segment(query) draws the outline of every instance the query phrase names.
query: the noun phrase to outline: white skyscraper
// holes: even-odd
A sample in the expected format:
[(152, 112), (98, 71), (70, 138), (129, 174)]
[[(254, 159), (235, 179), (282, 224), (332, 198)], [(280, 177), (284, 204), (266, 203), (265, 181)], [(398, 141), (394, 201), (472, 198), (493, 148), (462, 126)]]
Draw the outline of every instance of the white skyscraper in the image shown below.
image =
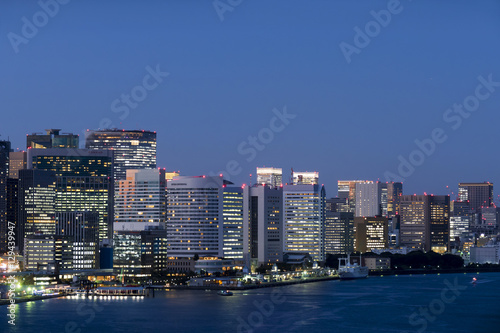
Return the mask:
[(283, 246), (284, 252), (289, 252), (308, 253), (316, 261), (322, 261), (325, 259), (324, 254), (324, 235), (325, 213), (325, 191), (323, 186), (315, 185), (284, 185), (283, 190), (283, 207), (284, 235)]
[(168, 243), (168, 255), (174, 257), (192, 257), (196, 254), (201, 256), (223, 257), (223, 179), (220, 175), (216, 177), (206, 176), (199, 176), (191, 177), (186, 176), (182, 177), (175, 177), (167, 183), (167, 220), (166, 224)]
[(166, 184), (165, 175), (165, 171), (160, 169), (130, 169), (126, 171), (126, 179), (117, 181), (115, 192), (115, 211), (114, 230), (119, 231), (140, 231), (145, 230), (147, 226), (158, 226), (164, 229), (165, 225), (166, 210), (165, 207), (165, 188)]

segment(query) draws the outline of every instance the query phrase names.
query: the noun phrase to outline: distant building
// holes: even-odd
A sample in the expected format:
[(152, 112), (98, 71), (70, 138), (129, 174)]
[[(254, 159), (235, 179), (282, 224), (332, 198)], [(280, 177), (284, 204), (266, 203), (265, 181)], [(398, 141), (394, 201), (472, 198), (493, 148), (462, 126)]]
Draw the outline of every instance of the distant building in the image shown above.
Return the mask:
[(469, 202), (454, 201), (451, 202), (450, 230), (450, 240), (454, 240), (458, 237), (461, 238), (468, 235), (470, 229), (470, 225), (472, 221), (471, 214), (469, 206)]
[(399, 182), (393, 182), (385, 184), (387, 191), (387, 213), (383, 212), (383, 216), (386, 216), (390, 218), (400, 214), (400, 198), (403, 194), (403, 183)]
[(125, 180), (120, 180), (116, 182), (115, 196), (114, 200), (115, 204), (115, 209), (114, 228), (118, 230), (125, 230), (138, 231), (145, 230), (147, 226), (156, 226), (164, 229), (166, 216), (166, 186), (165, 171), (160, 169), (130, 169), (126, 171), (127, 176)]
[(450, 204), (450, 200), (449, 196), (437, 195), (403, 195), (401, 198), (400, 245), (415, 249), (420, 249), (426, 251), (433, 251), (439, 253), (443, 253), (447, 251), (449, 247), (449, 236)]
[(51, 235), (55, 234), (56, 224), (55, 218), (56, 206), (56, 177), (55, 172), (42, 170), (19, 170), (19, 223), (17, 244), (21, 253), (23, 253), (24, 239), (33, 235), (41, 233), (45, 235)]
[(383, 249), (388, 247), (388, 221), (386, 217), (377, 216), (379, 217), (354, 217), (355, 243), (355, 251), (359, 251), (360, 253), (371, 252), (372, 249)]
[(19, 152), (10, 152), (9, 157), (9, 178), (13, 178), (17, 179), (19, 178), (18, 174), (19, 170), (26, 169), (27, 167), (27, 152), (23, 151)]
[(0, 252), (3, 253), (7, 251), (8, 230), (7, 211), (7, 182), (9, 170), (9, 154), (11, 149), (11, 145), (10, 141), (0, 141)]
[(199, 176), (195, 177), (179, 176), (168, 182), (167, 187), (167, 219), (166, 226), (168, 238), (168, 250), (169, 256), (178, 257), (193, 257), (196, 253), (198, 256), (219, 257), (223, 256), (223, 177)]
[(157, 157), (156, 154), (156, 132), (140, 130), (131, 130), (105, 129), (103, 130), (94, 130), (86, 132), (85, 147), (89, 149), (112, 149), (114, 152), (114, 180), (121, 180), (126, 179), (126, 169), (152, 169), (156, 168)]
[(46, 134), (34, 133), (30, 135), (27, 135), (26, 149), (36, 149), (59, 148), (79, 148), (79, 136), (71, 133), (66, 133), (60, 134), (61, 129), (46, 129)]
[(283, 187), (272, 188), (268, 186), (257, 185), (252, 187), (244, 187), (243, 226), (244, 252), (247, 265), (250, 266), (249, 261), (253, 260), (257, 261), (258, 265), (263, 264), (279, 262), (283, 261), (283, 229), (284, 225), (283, 216)]
[(338, 198), (347, 198), (349, 207), (349, 212), (356, 213), (356, 184), (362, 183), (373, 183), (373, 181), (357, 180), (338, 180)]
[(73, 246), (72, 268), (75, 270), (99, 269), (99, 215), (97, 211), (75, 211), (71, 212), (57, 212), (55, 215), (56, 223), (56, 229), (55, 234), (58, 236), (66, 236), (72, 242)]
[(243, 260), (244, 254), (244, 196), (242, 187), (224, 186), (223, 191), (223, 254), (224, 258), (229, 258)]
[(292, 175), (293, 181), (293, 185), (318, 185), (319, 173), (320, 172), (299, 172), (293, 171)]
[[(355, 187), (356, 191), (355, 215), (356, 217), (381, 216), (381, 210), (382, 184), (379, 182), (365, 182), (363, 183), (356, 183)], [(385, 200), (387, 204), (387, 196)]]
[(335, 198), (326, 199), (325, 209), (326, 211), (335, 212), (350, 212), (348, 201), (348, 199), (346, 198), (335, 197)]
[(475, 224), (472, 227), (472, 229), (475, 233), (489, 235), (495, 235), (499, 232), (500, 212), (500, 208), (496, 207), (483, 207), (479, 209), (480, 214), (480, 218), (477, 219)]
[(493, 183), (487, 182), (482, 183), (459, 183), (458, 193), (460, 201), (465, 202), (469, 202), (470, 209), (474, 211), (478, 211), (482, 207), (488, 207), (492, 206), (493, 202)]
[(73, 270), (73, 244), (71, 238), (66, 236), (44, 235), (30, 235), (24, 239), (24, 269), (30, 271), (43, 271), (56, 272), (59, 270)]
[(362, 259), (363, 265), (367, 267), (371, 271), (390, 270), (391, 268), (391, 259), (389, 258), (377, 257), (363, 257)]
[(325, 236), (324, 245), (326, 254), (348, 254), (354, 252), (354, 214), (345, 212), (336, 212), (326, 211), (324, 232)]
[(283, 190), (283, 218), (284, 222), (283, 241), (283, 252), (292, 253), (292, 252), (305, 253), (309, 253), (314, 261), (325, 261), (324, 248), (325, 201), (325, 190), (323, 186), (315, 185), (309, 185), (284, 185)]
[(257, 184), (261, 185), (264, 184), (268, 185), (272, 187), (280, 187), (282, 184), (282, 169), (280, 168), (268, 167), (257, 167), (256, 174), (257, 172)]
[(470, 247), (470, 262), (474, 263), (483, 264), (489, 263), (492, 264), (500, 264), (500, 245), (490, 245), (488, 246), (479, 247), (473, 246)]
[(57, 212), (74, 211), (99, 211), (99, 240), (112, 239), (114, 208), (113, 155), (113, 151), (107, 150), (73, 149), (63, 148), (54, 148), (50, 149), (28, 149), (28, 169), (53, 171), (57, 177), (57, 185), (56, 208)]

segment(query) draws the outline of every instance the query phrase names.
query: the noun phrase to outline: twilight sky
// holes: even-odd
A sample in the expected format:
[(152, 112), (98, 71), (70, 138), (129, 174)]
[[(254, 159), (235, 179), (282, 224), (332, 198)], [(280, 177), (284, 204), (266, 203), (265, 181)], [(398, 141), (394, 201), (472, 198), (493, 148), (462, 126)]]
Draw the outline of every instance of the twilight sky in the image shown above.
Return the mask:
[(329, 196), (335, 196), (337, 179), (404, 180), (405, 194), (422, 193), (448, 194), (455, 191), (459, 181), (492, 181), (500, 188), (498, 170), (500, 155), (497, 151), (500, 96), (500, 1), (325, 1), (242, 1), (238, 0), (202, 1), (86, 1), (50, 0), (32, 1), (2, 0), (0, 4), (0, 108), (3, 116), (0, 125), (0, 139), (10, 138), (15, 148), (25, 149), (25, 134), (60, 127), (65, 132), (81, 133), (88, 128), (111, 127), (156, 130), (158, 134), (158, 166), (181, 171), (182, 176), (224, 172), (236, 184), (247, 183), (256, 166), (282, 167), (287, 181), (290, 168), (299, 171), (318, 171)]

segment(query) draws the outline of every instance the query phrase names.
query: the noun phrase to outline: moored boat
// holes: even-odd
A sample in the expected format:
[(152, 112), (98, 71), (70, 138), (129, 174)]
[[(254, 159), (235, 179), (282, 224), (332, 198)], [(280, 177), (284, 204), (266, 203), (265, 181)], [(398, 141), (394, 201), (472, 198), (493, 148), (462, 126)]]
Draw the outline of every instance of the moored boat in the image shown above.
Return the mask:
[[(356, 263), (352, 264), (350, 262), (350, 255), (346, 258), (339, 258), (339, 265), (338, 274), (340, 279), (343, 280), (355, 279), (366, 278), (368, 275), (368, 267), (361, 266), (361, 256), (360, 259), (360, 266)], [(343, 260), (345, 263), (343, 266), (341, 263)]]

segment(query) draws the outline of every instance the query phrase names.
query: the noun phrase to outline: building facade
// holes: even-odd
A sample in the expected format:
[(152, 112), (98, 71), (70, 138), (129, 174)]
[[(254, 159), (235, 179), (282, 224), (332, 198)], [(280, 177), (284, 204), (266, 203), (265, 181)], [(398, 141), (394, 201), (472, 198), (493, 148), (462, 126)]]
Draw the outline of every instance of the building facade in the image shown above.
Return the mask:
[(283, 191), (281, 187), (274, 188), (264, 185), (258, 185), (251, 187), (244, 187), (244, 200), (243, 215), (244, 245), (245, 257), (248, 266), (250, 260), (255, 260), (259, 265), (279, 262), (283, 261)]
[(105, 130), (89, 130), (86, 132), (85, 147), (89, 149), (95, 149), (99, 150), (106, 149), (112, 149), (114, 152), (114, 176), (115, 180), (121, 180), (126, 179), (126, 169), (152, 169), (156, 168), (156, 132), (140, 130), (129, 130), (107, 129)]
[(114, 203), (113, 158), (113, 151), (107, 150), (73, 149), (63, 148), (54, 148), (50, 149), (28, 149), (28, 169), (53, 171), (57, 177), (56, 211), (60, 212), (73, 211), (97, 211), (99, 215), (99, 240), (112, 239), (113, 229)]
[(165, 229), (166, 209), (166, 184), (165, 171), (161, 169), (130, 169), (126, 171), (127, 176), (125, 180), (120, 180), (116, 182), (115, 197), (114, 201), (115, 203), (114, 213), (115, 211), (114, 228), (118, 230), (133, 230), (138, 231), (145, 230), (147, 226), (155, 226)]
[(220, 257), (224, 256), (223, 249), (223, 181), (221, 176), (214, 177), (206, 176), (185, 177), (180, 176), (175, 178), (167, 183), (167, 219), (166, 226), (168, 238), (168, 252), (170, 256), (179, 257), (193, 257), (196, 253), (200, 257), (204, 256), (211, 257)]
[(482, 207), (488, 207), (492, 206), (493, 202), (493, 183), (487, 182), (482, 183), (459, 183), (458, 193), (460, 201), (465, 202), (469, 201), (469, 206), (472, 211), (477, 212)]
[(257, 167), (256, 171), (257, 175), (257, 180), (256, 184), (263, 185), (268, 185), (272, 187), (280, 187), (282, 184), (282, 169), (280, 168), (268, 167)]
[(432, 251), (440, 253), (446, 252), (449, 247), (450, 211), (450, 200), (449, 196), (435, 195), (402, 195), (401, 200), (400, 231), (400, 245), (415, 249), (420, 249), (426, 251)]
[(324, 252), (325, 197), (325, 190), (323, 186), (315, 185), (284, 185), (283, 190), (283, 252), (309, 253), (314, 261), (324, 261), (325, 257)]
[(230, 258), (239, 260), (243, 260), (244, 252), (243, 238), (244, 236), (244, 217), (243, 212), (244, 202), (243, 187), (225, 186), (223, 188), (223, 254), (224, 258)]
[(325, 242), (324, 240), (326, 254), (351, 254), (354, 250), (354, 214), (347, 212), (338, 212), (326, 211), (325, 216)]
[(355, 251), (362, 253), (371, 252), (372, 249), (384, 249), (388, 247), (388, 221), (386, 217), (377, 216), (379, 217), (354, 217), (355, 241)]

